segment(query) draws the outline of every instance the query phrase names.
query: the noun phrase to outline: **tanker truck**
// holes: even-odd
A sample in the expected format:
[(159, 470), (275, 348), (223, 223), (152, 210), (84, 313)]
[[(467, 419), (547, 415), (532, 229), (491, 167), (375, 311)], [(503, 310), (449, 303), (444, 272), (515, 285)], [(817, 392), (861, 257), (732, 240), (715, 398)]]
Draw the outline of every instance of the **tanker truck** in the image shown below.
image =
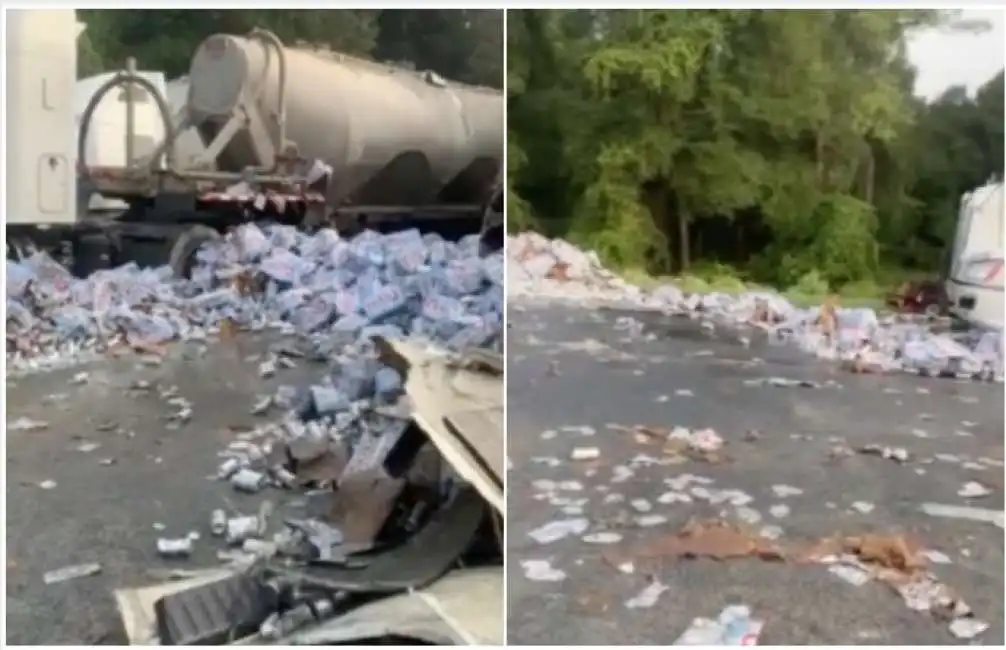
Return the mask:
[[(482, 234), (485, 249), (502, 240), (503, 97), (501, 91), (446, 81), (431, 71), (413, 71), (300, 44), (289, 46), (269, 31), (257, 29), (244, 36), (215, 33), (198, 45), (190, 63), (187, 98), (174, 114), (162, 93), (137, 71), (134, 59), (97, 90), (81, 115), (76, 147), (71, 149), (75, 125), (72, 95), (76, 73), (76, 39), (83, 30), (73, 10), (9, 10), (6, 33), (8, 94), (7, 197), (8, 253), (24, 250), (25, 240), (71, 258), (76, 274), (133, 260), (144, 265), (170, 263), (179, 274), (186, 274), (198, 246), (243, 222), (266, 221), (310, 229), (333, 227), (348, 235), (363, 229), (437, 224)], [(108, 92), (122, 93), (125, 100), (125, 164), (100, 167), (89, 160), (86, 144), (96, 106)], [(128, 208), (112, 216), (77, 213), (75, 196), (80, 178), (103, 197), (123, 201)], [(135, 117), (138, 102), (153, 102), (164, 126), (165, 140), (153, 147), (136, 134)], [(197, 155), (180, 158), (178, 142), (195, 134), (204, 145)]]

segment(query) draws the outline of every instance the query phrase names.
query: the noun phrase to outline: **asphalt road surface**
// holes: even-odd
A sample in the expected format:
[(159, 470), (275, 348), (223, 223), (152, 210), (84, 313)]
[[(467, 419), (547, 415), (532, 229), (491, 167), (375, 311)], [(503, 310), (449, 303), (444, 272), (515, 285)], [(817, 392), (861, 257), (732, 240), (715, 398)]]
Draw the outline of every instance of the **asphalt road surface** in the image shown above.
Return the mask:
[[(8, 425), (22, 416), (49, 423), (47, 429), (7, 432), (7, 571), (6, 618), (9, 644), (117, 644), (126, 643), (111, 592), (116, 588), (143, 586), (164, 580), (151, 570), (192, 569), (221, 565), (215, 553), (224, 546), (208, 535), (210, 511), (219, 507), (254, 515), (263, 498), (275, 499), (275, 490), (267, 497), (241, 495), (211, 477), (221, 460), (216, 454), (235, 439), (235, 430), (261, 422), (248, 412), (258, 395), (268, 394), (280, 384), (295, 384), (317, 370), (306, 363), (264, 381), (256, 369), (268, 344), (262, 339), (241, 338), (204, 348), (194, 345), (175, 345), (159, 365), (144, 365), (136, 357), (102, 360), (69, 369), (8, 380), (6, 395)], [(157, 537), (183, 537), (191, 530), (201, 534), (191, 559), (170, 561), (158, 558), (155, 547)], [(166, 418), (175, 411), (158, 392), (173, 386), (193, 404), (194, 417), (185, 425), (174, 429)], [(43, 584), (44, 572), (88, 562), (101, 563), (101, 573), (51, 585)], [(151, 382), (149, 392), (129, 392), (136, 380)], [(75, 376), (86, 371), (86, 383), (74, 383)], [(57, 484), (48, 490), (40, 486), (46, 480)]]
[[(693, 474), (691, 488), (732, 489), (754, 498), (748, 507), (759, 511), (765, 524), (781, 527), (782, 541), (867, 532), (907, 534), (951, 560), (932, 568), (938, 578), (957, 592), (990, 627), (975, 643), (1003, 645), (1003, 530), (992, 524), (932, 517), (918, 510), (923, 501), (1003, 509), (1003, 387), (998, 385), (919, 377), (851, 375), (789, 349), (752, 343), (750, 347), (665, 317), (634, 315), (647, 323), (641, 334), (615, 328), (620, 313), (518, 303), (509, 310), (508, 368), (508, 644), (671, 644), (695, 617), (714, 618), (727, 604), (746, 603), (765, 624), (760, 644), (795, 644), (963, 644), (929, 613), (910, 610), (897, 592), (875, 581), (855, 587), (818, 565), (798, 565), (753, 559), (705, 560), (664, 559), (628, 575), (614, 568), (605, 553), (625, 559), (644, 542), (676, 532), (691, 518), (717, 516), (730, 509), (729, 504), (712, 505), (696, 495), (692, 502), (659, 503), (658, 497), (670, 489), (664, 480)], [(711, 427), (726, 440), (727, 462), (671, 464), (659, 449), (607, 424)], [(581, 515), (590, 521), (588, 532), (613, 531), (623, 539), (610, 545), (586, 543), (578, 534), (543, 545), (527, 534), (549, 522)], [(834, 446), (859, 447), (870, 443), (905, 448), (913, 457), (906, 463), (861, 454), (830, 461)], [(629, 608), (625, 604), (655, 578), (668, 587), (653, 607)], [(745, 380), (777, 376), (821, 382), (821, 388), (786, 388), (746, 385)], [(967, 499), (957, 494), (966, 481), (980, 481), (993, 490), (987, 497)], [(565, 573), (565, 579), (550, 581), (525, 576), (527, 566), (548, 567)], [(570, 460), (574, 448), (597, 447), (601, 458), (583, 462)], [(650, 507), (647, 514), (666, 516), (666, 523), (641, 528), (638, 509)], [(529, 560), (547, 561), (550, 565), (521, 565)]]

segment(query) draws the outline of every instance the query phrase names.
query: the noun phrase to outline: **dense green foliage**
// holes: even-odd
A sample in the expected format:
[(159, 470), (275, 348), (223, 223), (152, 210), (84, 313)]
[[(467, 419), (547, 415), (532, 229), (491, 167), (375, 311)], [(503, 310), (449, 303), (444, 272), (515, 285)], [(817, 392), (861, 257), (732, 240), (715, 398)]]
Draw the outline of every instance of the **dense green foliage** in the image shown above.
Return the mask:
[(961, 194), (1003, 173), (1003, 73), (971, 97), (956, 87), (929, 105), (911, 95), (915, 75), (904, 53), (909, 30), (946, 23), (954, 17), (937, 11), (590, 10), (511, 10), (508, 14), (509, 223), (511, 230), (530, 227), (589, 246), (620, 268), (662, 274), (728, 267), (743, 278), (787, 287), (805, 285), (835, 288), (872, 282), (890, 267), (940, 271)]
[(302, 42), (360, 56), (412, 65), (419, 69), (431, 69), (449, 79), (501, 88), (503, 84), (503, 11), (497, 10), (172, 10), (80, 10), (78, 18), (87, 24), (87, 29), (80, 41), (80, 77), (106, 70), (121, 68), (127, 56), (134, 56), (142, 69), (163, 70), (170, 78), (186, 74), (192, 54), (201, 40), (216, 32), (243, 34), (255, 27), (269, 28), (287, 43)]

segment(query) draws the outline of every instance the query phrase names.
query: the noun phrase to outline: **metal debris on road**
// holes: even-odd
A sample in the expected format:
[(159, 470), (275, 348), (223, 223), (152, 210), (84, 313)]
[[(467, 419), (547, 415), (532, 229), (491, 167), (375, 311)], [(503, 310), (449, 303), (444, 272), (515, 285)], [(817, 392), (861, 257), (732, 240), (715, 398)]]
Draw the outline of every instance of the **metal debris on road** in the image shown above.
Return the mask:
[(667, 523), (668, 519), (666, 516), (658, 514), (644, 514), (636, 516), (633, 520), (636, 525), (644, 528), (658, 526)]
[(227, 543), (233, 545), (238, 545), (244, 542), (248, 538), (259, 535), (261, 524), (259, 517), (256, 515), (234, 517), (228, 520), (225, 534)]
[(763, 386), (774, 387), (783, 387), (790, 388), (794, 387), (805, 388), (842, 388), (842, 385), (832, 380), (821, 382), (780, 377), (766, 377), (764, 378), (752, 379), (744, 380), (743, 384), (747, 386), (759, 387)]
[(967, 481), (958, 491), (957, 495), (966, 498), (978, 498), (987, 496), (992, 494), (992, 490), (981, 484), (975, 481)]
[(628, 609), (652, 608), (656, 604), (662, 594), (670, 588), (658, 580), (654, 579), (636, 595), (626, 601), (624, 606)]
[(601, 545), (617, 543), (622, 540), (622, 535), (612, 531), (602, 531), (585, 535), (580, 539), (589, 544), (597, 544)]
[(772, 486), (772, 492), (779, 498), (786, 498), (792, 496), (802, 495), (804, 491), (800, 488), (784, 484), (777, 484)]
[(931, 503), (927, 502), (920, 505), (920, 510), (926, 514), (936, 517), (959, 519), (993, 524), (1003, 529), (1006, 515), (1002, 510), (945, 504)]
[(221, 537), (226, 534), (228, 527), (228, 519), (224, 509), (216, 509), (211, 513), (210, 524), (210, 529), (213, 536)]
[(44, 490), (50, 490), (55, 489), (58, 485), (56, 481), (49, 479), (41, 481), (38, 485), (38, 487)]
[(229, 479), (232, 486), (239, 491), (251, 494), (257, 493), (264, 489), (268, 483), (268, 477), (263, 473), (247, 468), (242, 468), (235, 473)]
[(927, 549), (920, 552), (929, 562), (935, 564), (951, 564), (952, 562), (949, 556), (939, 551), (931, 549)]
[(649, 512), (652, 508), (652, 504), (648, 500), (640, 498), (632, 499), (630, 502), (631, 507), (638, 512), (643, 513)]
[(595, 460), (600, 457), (600, 452), (598, 448), (594, 447), (587, 447), (583, 448), (574, 448), (570, 457), (572, 461), (586, 461)]
[(7, 421), (6, 426), (7, 431), (33, 431), (46, 429), (49, 427), (49, 423), (41, 420), (36, 420), (26, 417), (20, 417), (13, 421)]
[(955, 618), (949, 625), (950, 632), (958, 639), (969, 640), (974, 638), (980, 635), (989, 629), (990, 625), (985, 621), (970, 616)]
[(520, 564), (523, 570), (525, 578), (532, 581), (541, 582), (559, 582), (565, 580), (567, 576), (564, 571), (552, 567), (549, 560), (521, 560)]
[(165, 538), (159, 538), (155, 541), (158, 554), (163, 558), (176, 559), (189, 557), (193, 551), (193, 540), (189, 537), (175, 539)]
[(538, 543), (543, 545), (555, 542), (570, 536), (576, 536), (584, 534), (589, 526), (589, 521), (585, 518), (572, 518), (570, 519), (558, 520), (550, 522), (528, 533), (528, 535)]
[(909, 451), (902, 447), (892, 447), (875, 444), (871, 444), (861, 447), (857, 451), (861, 454), (878, 456), (885, 459), (890, 459), (900, 463), (904, 463), (908, 461), (910, 457)]
[(44, 574), (43, 579), (44, 583), (48, 585), (59, 583), (83, 577), (95, 575), (102, 571), (102, 566), (98, 563), (84, 563), (82, 564), (72, 565), (49, 571)]
[(872, 503), (864, 501), (856, 501), (850, 504), (850, 506), (852, 509), (861, 514), (868, 514), (875, 509), (875, 505)]
[(769, 512), (773, 517), (778, 518), (782, 518), (787, 517), (790, 513), (790, 506), (783, 504), (776, 504), (769, 507)]
[(828, 571), (845, 581), (857, 587), (865, 585), (871, 579), (868, 569), (856, 561), (853, 560), (844, 562), (837, 562), (828, 566)]
[(715, 620), (704, 618), (695, 618), (687, 629), (672, 645), (734, 646), (743, 645), (757, 645), (761, 633), (764, 627), (764, 621), (752, 618), (751, 609), (745, 605), (731, 605), (724, 608)]

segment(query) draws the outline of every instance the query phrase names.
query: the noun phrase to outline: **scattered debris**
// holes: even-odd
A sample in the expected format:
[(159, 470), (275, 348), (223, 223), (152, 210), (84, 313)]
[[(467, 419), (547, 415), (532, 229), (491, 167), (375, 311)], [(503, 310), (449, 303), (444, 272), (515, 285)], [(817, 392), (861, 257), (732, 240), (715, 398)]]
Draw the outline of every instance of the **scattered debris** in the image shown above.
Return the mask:
[(924, 503), (919, 507), (924, 513), (931, 516), (969, 520), (984, 523), (992, 523), (1000, 528), (1004, 528), (1004, 511), (965, 506), (931, 503)]
[(970, 616), (956, 618), (950, 623), (949, 630), (958, 639), (970, 640), (985, 632), (991, 626), (986, 622)]
[(158, 538), (156, 542), (157, 553), (164, 558), (187, 558), (193, 553), (193, 540), (189, 537), (174, 539)]
[(44, 574), (43, 579), (44, 583), (48, 585), (64, 582), (75, 579), (95, 575), (102, 571), (102, 566), (98, 563), (84, 563), (82, 564), (72, 565), (49, 571)]
[(928, 561), (934, 564), (952, 564), (951, 559), (945, 554), (939, 551), (931, 549), (922, 550), (921, 552)]
[(50, 426), (48, 422), (33, 419), (25, 417), (20, 417), (13, 421), (8, 421), (5, 428), (9, 431), (33, 431), (46, 429)]
[(987, 496), (992, 494), (992, 490), (981, 484), (975, 481), (969, 481), (962, 486), (958, 492), (958, 496), (966, 498), (978, 498)]
[(819, 388), (842, 388), (841, 384), (831, 380), (824, 382), (819, 382), (808, 380), (804, 380), (781, 377), (766, 377), (762, 378), (744, 380), (744, 385), (757, 387), (761, 386), (793, 388), (792, 387), (821, 389)]
[(620, 425), (607, 425), (611, 428), (633, 434), (637, 440), (645, 444), (652, 443), (662, 444), (662, 453), (667, 456), (716, 463), (724, 461), (728, 459), (722, 452), (725, 442), (715, 431), (709, 428), (692, 430), (679, 426), (671, 429), (657, 426), (637, 425), (633, 428)]
[(566, 573), (551, 566), (550, 560), (531, 560), (521, 560), (520, 563), (526, 578), (533, 581), (546, 582), (560, 582), (566, 579)]
[(757, 645), (761, 633), (764, 627), (764, 622), (753, 618), (749, 607), (745, 605), (732, 605), (724, 608), (715, 620), (704, 618), (695, 618), (684, 633), (675, 640), (673, 645), (730, 646), (747, 645)]
[(769, 512), (773, 517), (778, 518), (784, 518), (790, 514), (790, 507), (784, 504), (776, 504), (769, 507)]
[(803, 494), (803, 490), (793, 486), (782, 484), (772, 485), (772, 492), (779, 498), (786, 498), (790, 496), (795, 496)]
[(571, 454), (571, 460), (578, 461), (584, 461), (595, 460), (600, 457), (600, 452), (598, 448), (594, 447), (590, 447), (588, 448), (575, 448)]
[(630, 609), (650, 608), (654, 606), (662, 594), (670, 588), (658, 580), (653, 580), (636, 595), (625, 602), (625, 608)]
[(618, 533), (610, 531), (603, 531), (595, 533), (587, 534), (582, 537), (583, 541), (590, 544), (612, 544), (621, 541), (622, 535)]
[(875, 509), (875, 505), (872, 503), (864, 501), (856, 501), (849, 505), (852, 509), (861, 514), (868, 514)]
[(905, 448), (899, 447), (892, 447), (874, 444), (870, 444), (859, 448), (857, 451), (862, 454), (878, 456), (885, 459), (890, 459), (900, 463), (904, 463), (908, 461), (910, 457), (909, 453)]
[(528, 533), (530, 537), (540, 544), (549, 544), (560, 540), (569, 536), (576, 536), (584, 534), (589, 526), (589, 521), (585, 518), (574, 518), (570, 519), (560, 520), (550, 522)]

